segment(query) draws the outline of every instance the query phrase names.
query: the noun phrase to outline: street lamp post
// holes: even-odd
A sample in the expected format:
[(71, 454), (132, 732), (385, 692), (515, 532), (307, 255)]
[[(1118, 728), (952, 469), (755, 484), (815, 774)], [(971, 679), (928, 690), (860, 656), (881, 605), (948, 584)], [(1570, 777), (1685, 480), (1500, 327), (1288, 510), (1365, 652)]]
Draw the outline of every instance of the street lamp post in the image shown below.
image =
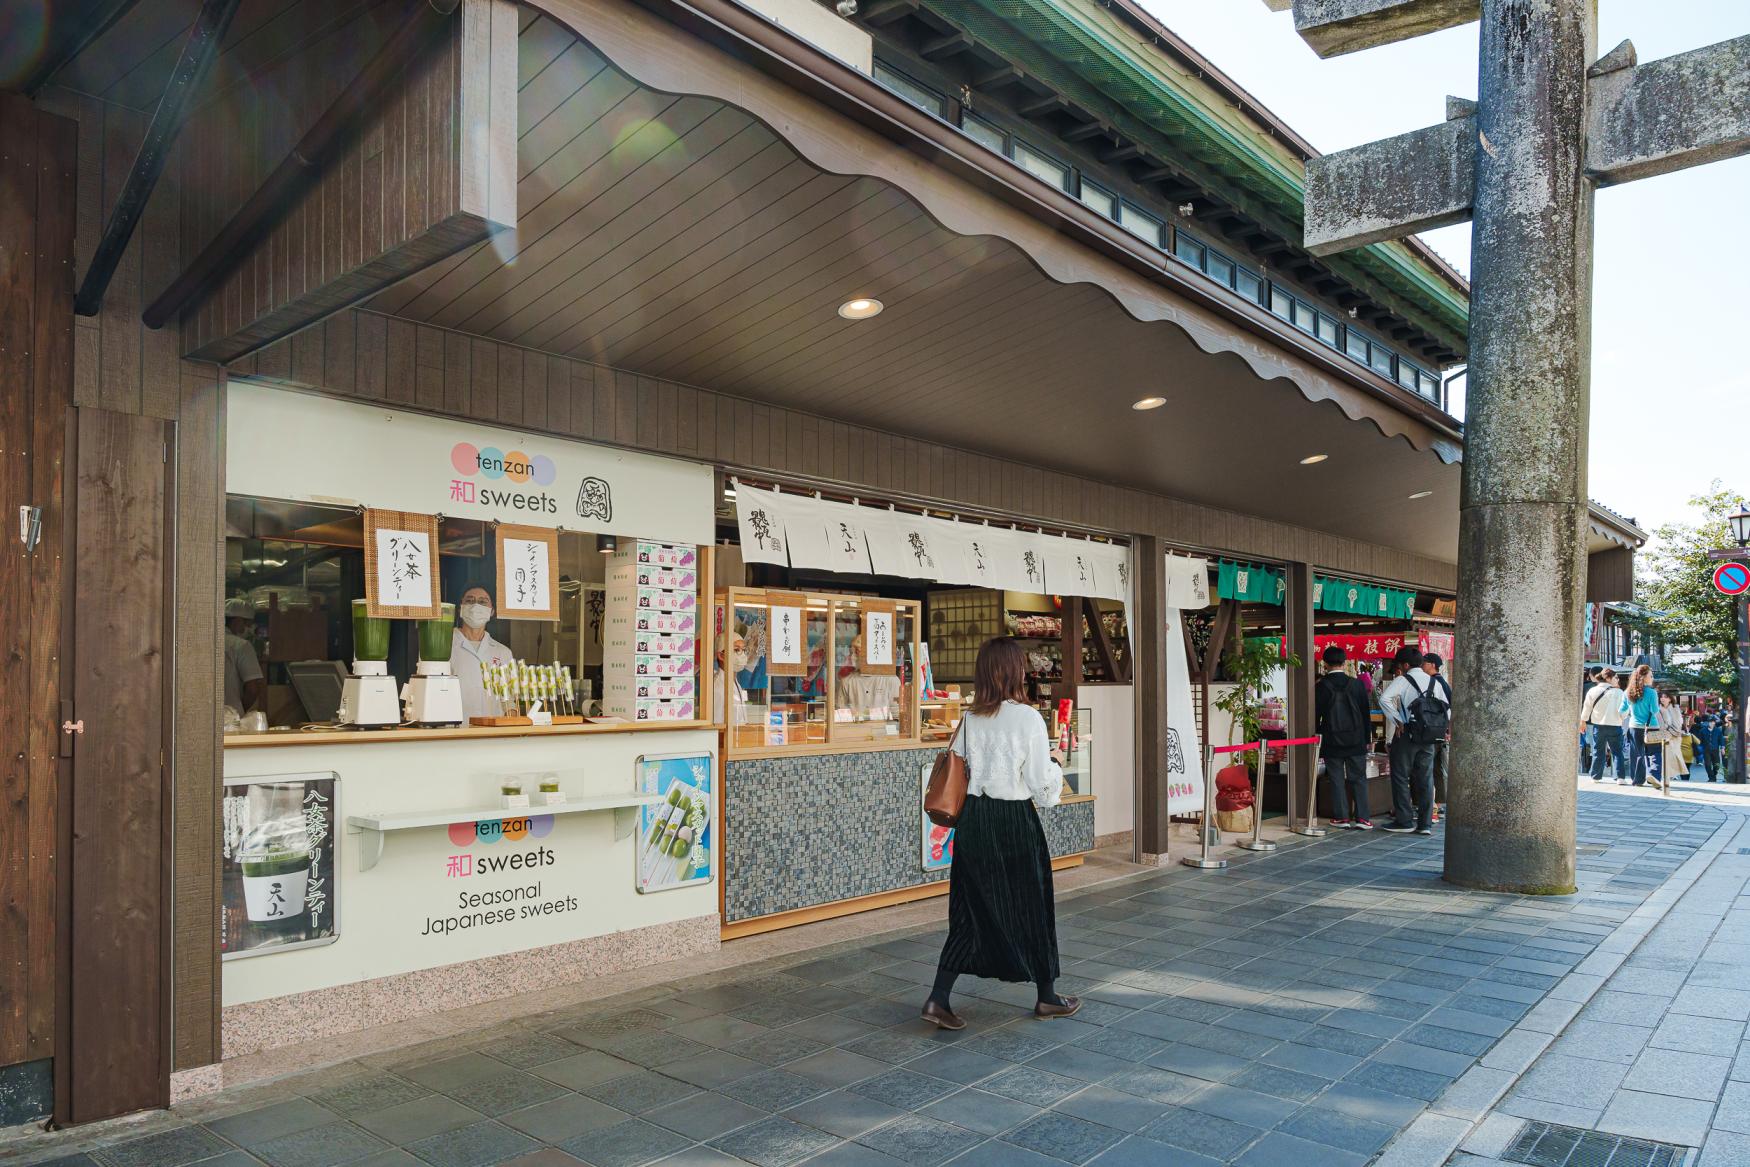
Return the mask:
[[(1737, 596), (1736, 617), (1737, 714), (1732, 745), (1733, 755), (1731, 762), (1730, 781), (1741, 784), (1746, 781), (1746, 717), (1750, 703), (1750, 592)], [(1742, 505), (1728, 519), (1731, 535), (1741, 552), (1750, 547), (1750, 506)]]

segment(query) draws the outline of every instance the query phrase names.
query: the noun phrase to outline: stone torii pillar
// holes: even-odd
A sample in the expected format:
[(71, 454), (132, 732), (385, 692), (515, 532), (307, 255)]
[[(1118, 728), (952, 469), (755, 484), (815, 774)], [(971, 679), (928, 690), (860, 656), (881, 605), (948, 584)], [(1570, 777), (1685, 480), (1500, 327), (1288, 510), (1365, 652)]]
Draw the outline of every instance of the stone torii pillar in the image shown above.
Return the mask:
[(1463, 886), (1559, 895), (1575, 888), (1576, 690), (1582, 662), (1593, 189), (1750, 151), (1750, 36), (1639, 66), (1629, 41), (1597, 60), (1595, 0), (1265, 0), (1274, 9), (1292, 8), (1298, 33), (1323, 57), (1384, 44), (1481, 19), (1478, 102), (1448, 99), (1446, 123), (1310, 161), (1306, 173), (1305, 244), (1313, 254), (1325, 254), (1466, 220), (1473, 220), (1470, 348), (1461, 508), (1456, 709), (1446, 836), (1445, 879)]

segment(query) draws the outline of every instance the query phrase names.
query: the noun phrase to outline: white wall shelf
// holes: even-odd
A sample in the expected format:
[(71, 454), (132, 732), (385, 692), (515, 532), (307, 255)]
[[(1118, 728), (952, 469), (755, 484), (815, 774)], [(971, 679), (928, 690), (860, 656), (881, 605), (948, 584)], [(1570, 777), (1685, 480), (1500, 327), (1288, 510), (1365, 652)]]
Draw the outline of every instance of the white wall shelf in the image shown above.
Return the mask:
[(380, 859), (386, 837), (394, 831), (427, 828), (465, 822), (499, 821), (612, 810), (615, 815), (615, 839), (625, 838), (632, 833), (639, 808), (663, 803), (663, 795), (629, 792), (573, 798), (556, 805), (538, 804), (512, 810), (500, 806), (394, 813), (351, 815), (345, 820), (348, 834), (364, 836), (359, 841), (359, 867), (362, 872), (375, 867)]

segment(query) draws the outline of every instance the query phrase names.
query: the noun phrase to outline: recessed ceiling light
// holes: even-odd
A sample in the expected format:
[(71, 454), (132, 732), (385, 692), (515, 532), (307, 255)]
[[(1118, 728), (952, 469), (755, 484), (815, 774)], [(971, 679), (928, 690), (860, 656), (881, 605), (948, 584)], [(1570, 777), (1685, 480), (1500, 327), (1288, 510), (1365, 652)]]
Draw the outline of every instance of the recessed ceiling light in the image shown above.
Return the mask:
[(1431, 496), (1434, 492), (1431, 490), (1424, 490), (1410, 494), (1408, 497), (1413, 500), (1425, 498)]
[(865, 297), (859, 297), (843, 303), (838, 309), (838, 315), (849, 320), (860, 320), (867, 319), (879, 314), (885, 308), (881, 300)]
[(1131, 408), (1137, 411), (1144, 411), (1158, 408), (1166, 404), (1166, 398), (1159, 396), (1149, 396), (1136, 401)]
[(1301, 459), (1299, 464), (1306, 465), (1311, 465), (1323, 462), (1328, 459), (1329, 455), (1321, 453), (1309, 456)]

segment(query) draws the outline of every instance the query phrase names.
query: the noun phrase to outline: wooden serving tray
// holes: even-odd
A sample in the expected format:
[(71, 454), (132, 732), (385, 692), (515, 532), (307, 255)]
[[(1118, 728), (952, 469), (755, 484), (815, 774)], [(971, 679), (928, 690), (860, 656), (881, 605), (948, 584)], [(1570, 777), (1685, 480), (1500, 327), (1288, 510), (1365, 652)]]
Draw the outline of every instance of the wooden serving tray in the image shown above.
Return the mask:
[(525, 727), (533, 725), (532, 719), (521, 716), (501, 716), (497, 717), (473, 717), (469, 719), (469, 723), (475, 726), (498, 727)]

